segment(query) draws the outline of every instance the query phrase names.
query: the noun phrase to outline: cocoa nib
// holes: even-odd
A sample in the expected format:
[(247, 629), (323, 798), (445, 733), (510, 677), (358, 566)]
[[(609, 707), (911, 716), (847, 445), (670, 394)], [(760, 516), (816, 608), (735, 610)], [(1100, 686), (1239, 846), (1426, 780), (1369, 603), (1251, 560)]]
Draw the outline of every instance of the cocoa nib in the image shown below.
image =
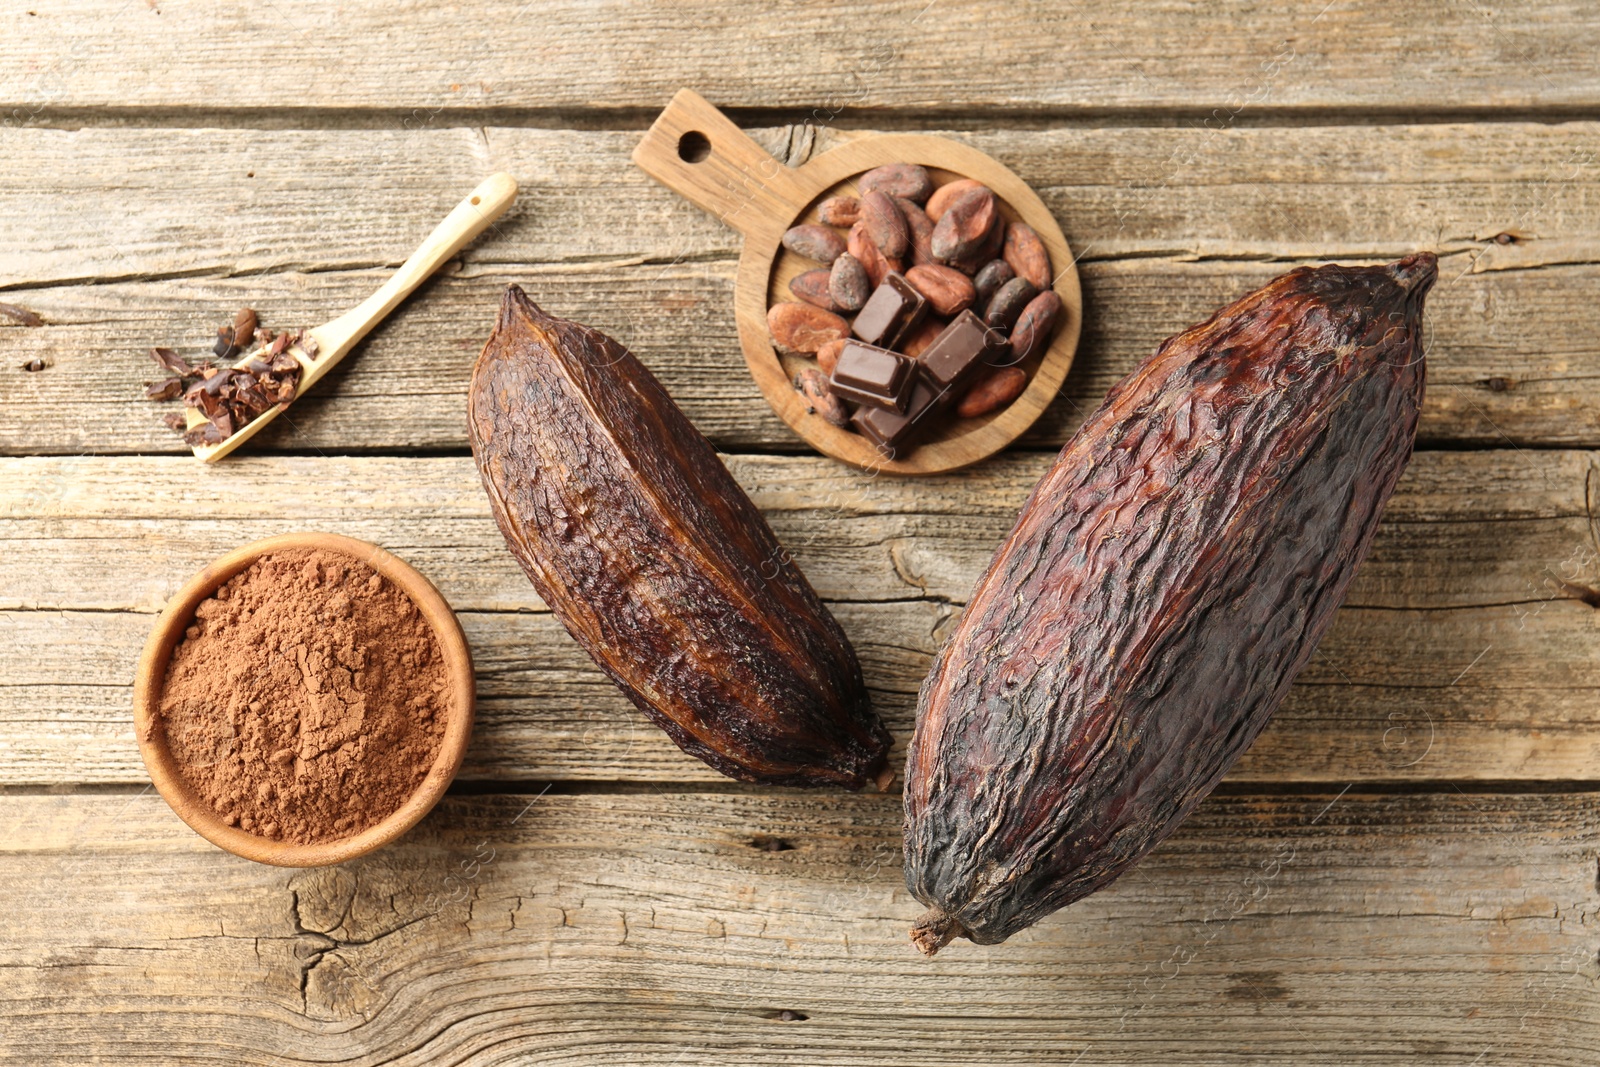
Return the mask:
[(173, 399), (181, 395), (183, 391), (183, 382), (181, 377), (174, 376), (155, 382), (147, 384), (145, 394), (148, 399), (155, 400), (166, 400)]
[[(162, 420), (190, 445), (218, 444), (271, 408), (282, 408), (297, 395), (302, 365), (289, 350), (293, 345), (313, 359), (319, 347), (306, 331), (276, 332), (260, 327), (255, 310), (245, 308), (219, 329), (211, 353), (193, 366), (170, 348), (151, 348), (151, 357), (171, 376), (146, 385), (146, 397), (155, 400), (178, 399), (205, 417), (206, 423), (189, 428), (183, 415), (169, 414)], [(256, 345), (247, 358), (234, 365), (217, 366), (211, 358), (230, 362), (240, 355), (244, 342)]]
[(180, 376), (186, 376), (194, 373), (193, 368), (170, 348), (154, 347), (151, 351), (151, 356), (163, 369)]

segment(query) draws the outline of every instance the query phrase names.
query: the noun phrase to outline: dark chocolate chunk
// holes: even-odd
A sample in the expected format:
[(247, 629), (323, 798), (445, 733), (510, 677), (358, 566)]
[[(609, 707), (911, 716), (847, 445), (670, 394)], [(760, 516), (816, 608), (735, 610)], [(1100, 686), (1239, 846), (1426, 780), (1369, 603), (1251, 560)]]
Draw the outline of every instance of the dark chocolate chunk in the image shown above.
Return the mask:
[(889, 408), (899, 412), (905, 412), (916, 375), (916, 361), (906, 355), (850, 339), (843, 347), (830, 380), (831, 391), (837, 396), (866, 405)]
[(918, 357), (921, 372), (942, 397), (964, 385), (985, 366), (1003, 361), (1007, 344), (1004, 335), (987, 325), (970, 309), (959, 314)]
[(871, 345), (892, 348), (905, 333), (919, 324), (927, 309), (926, 299), (901, 274), (891, 271), (884, 278), (883, 282), (872, 294), (854, 320), (852, 330), (855, 336)]
[(930, 417), (935, 409), (936, 394), (933, 388), (919, 376), (915, 380), (906, 411), (902, 413), (886, 408), (865, 406), (858, 408), (851, 420), (858, 432), (873, 442), (886, 457), (893, 458), (917, 436), (936, 421)]

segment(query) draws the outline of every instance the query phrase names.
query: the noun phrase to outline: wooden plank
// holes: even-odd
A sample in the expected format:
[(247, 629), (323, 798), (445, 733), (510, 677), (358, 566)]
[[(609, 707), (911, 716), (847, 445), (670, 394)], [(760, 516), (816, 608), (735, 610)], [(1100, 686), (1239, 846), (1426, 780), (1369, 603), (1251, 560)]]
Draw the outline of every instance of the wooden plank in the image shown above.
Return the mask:
[(28, 117), (87, 108), (96, 110), (271, 108), (379, 109), (424, 124), (443, 109), (500, 109), (561, 117), (580, 109), (659, 108), (680, 85), (696, 87), (720, 106), (805, 109), (829, 118), (845, 109), (991, 109), (1095, 114), (1114, 108), (1175, 109), (1220, 123), (1251, 109), (1538, 107), (1593, 105), (1600, 97), (1589, 73), (1600, 42), (1600, 18), (1585, 5), (1549, 0), (1504, 11), (1459, 3), (1420, 8), (1368, 0), (1278, 9), (1235, 0), (1198, 9), (1177, 5), (1107, 10), (1074, 6), (990, 8), (980, 12), (910, 0), (861, 4), (843, 19), (834, 8), (765, 9), (726, 0), (695, 5), (691, 17), (674, 2), (554, 2), (488, 15), (467, 7), (422, 4), (396, 23), (393, 8), (369, 0), (343, 5), (336, 21), (298, 3), (252, 11), (97, 0), (70, 10), (14, 10), (0, 52), (0, 102)]
[[(642, 720), (548, 616), (502, 544), (469, 459), (256, 457), (204, 469), (189, 459), (34, 458), (0, 462), (0, 539), (1, 630), (13, 654), (0, 662), (0, 782), (143, 781), (129, 720), (131, 669), (155, 612), (187, 576), (235, 544), (292, 529), (330, 529), (378, 542), (421, 567), (463, 614), (479, 668), (480, 716), (467, 778), (720, 781)], [(1333, 630), (1275, 722), (1234, 773), (1239, 781), (1592, 780), (1600, 746), (1592, 709), (1600, 672), (1594, 610), (1578, 598), (1600, 585), (1600, 562), (1587, 499), (1595, 458), (1586, 453), (1419, 453), (1389, 510), (1378, 540)], [(877, 705), (902, 746), (910, 733), (917, 687), (966, 595), (1050, 457), (1024, 454), (1001, 457), (973, 472), (922, 480), (873, 479), (818, 458), (734, 456), (730, 465), (856, 642)], [(194, 501), (181, 509), (151, 502)]]
[(920, 908), (902, 888), (899, 798), (763, 793), (453, 797), (399, 844), (343, 867), (294, 873), (223, 855), (189, 831), (152, 795), (0, 797), (0, 890), (9, 904), (0, 927), (5, 1063), (223, 1061), (244, 1064), (620, 1063), (967, 1064), (978, 1046), (985, 1064), (1235, 1063), (1240, 1047), (1267, 1063), (1588, 1065), (1600, 1056), (1600, 1009), (1592, 995), (1599, 803), (1593, 795), (1213, 797), (1164, 845), (1119, 883), (993, 948), (956, 943), (931, 961), (915, 955), (905, 932)]

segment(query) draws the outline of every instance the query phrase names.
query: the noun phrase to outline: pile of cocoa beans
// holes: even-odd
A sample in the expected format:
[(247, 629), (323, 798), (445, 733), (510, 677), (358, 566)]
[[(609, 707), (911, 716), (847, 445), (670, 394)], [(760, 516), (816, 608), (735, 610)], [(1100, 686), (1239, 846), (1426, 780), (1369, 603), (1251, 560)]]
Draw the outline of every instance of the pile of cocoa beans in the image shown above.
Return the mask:
[(789, 287), (797, 302), (776, 303), (769, 311), (769, 330), (780, 349), (816, 358), (817, 368), (802, 370), (794, 382), (815, 411), (842, 428), (849, 425), (849, 411), (826, 385), (852, 328), (852, 318), (891, 273), (901, 274), (927, 301), (927, 315), (891, 348), (917, 358), (955, 317), (969, 308), (1009, 341), (1008, 353), (943, 406), (960, 418), (980, 417), (1007, 406), (1026, 389), (1030, 358), (1044, 351), (1061, 315), (1062, 301), (1051, 288), (1054, 275), (1050, 255), (1038, 232), (1023, 222), (1007, 222), (995, 192), (975, 179), (956, 179), (937, 186), (925, 167), (895, 162), (870, 170), (857, 179), (858, 196), (836, 195), (819, 202), (816, 222), (795, 225), (784, 234), (782, 244), (791, 253), (822, 265), (794, 276)]

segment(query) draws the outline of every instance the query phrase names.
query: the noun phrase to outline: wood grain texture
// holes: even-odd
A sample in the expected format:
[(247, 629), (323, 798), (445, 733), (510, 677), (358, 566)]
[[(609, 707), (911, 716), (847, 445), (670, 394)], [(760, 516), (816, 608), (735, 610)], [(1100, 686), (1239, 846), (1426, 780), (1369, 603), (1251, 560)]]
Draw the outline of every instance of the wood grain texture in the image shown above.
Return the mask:
[(1212, 798), (1145, 862), (1111, 888), (990, 949), (958, 944), (931, 961), (916, 958), (905, 933), (918, 908), (901, 883), (899, 798), (694, 793), (453, 797), (398, 845), (338, 868), (293, 873), (254, 865), (211, 848), (149, 795), (0, 797), (0, 884), (10, 915), (0, 933), (0, 1009), (8, 1018), (0, 1063), (60, 1061), (399, 1064), (598, 1063), (965, 1064), (981, 1044), (985, 1064), (1235, 1064), (1240, 1047), (1274, 1064), (1591, 1064), (1600, 1053), (1600, 1009), (1593, 998), (1599, 804), (1593, 796), (1338, 795)]
[[(0, 535), (9, 550), (0, 555), (0, 630), (13, 654), (0, 661), (0, 781), (38, 783), (143, 781), (129, 720), (131, 668), (159, 607), (190, 574), (238, 543), (289, 530), (326, 529), (377, 542), (426, 573), (461, 613), (478, 668), (479, 720), (464, 772), (466, 778), (719, 781), (642, 720), (549, 616), (503, 546), (469, 458), (336, 458), (238, 457), (220, 472), (177, 458), (43, 458), (0, 461)], [(1590, 514), (1597, 457), (1582, 452), (1422, 452), (1412, 463), (1338, 621), (1275, 721), (1233, 773), (1236, 781), (1589, 780), (1600, 761), (1592, 712), (1600, 675), (1595, 611), (1581, 598), (1600, 586), (1600, 552)], [(917, 687), (969, 590), (1050, 456), (1004, 456), (963, 474), (916, 480), (871, 478), (816, 457), (731, 456), (730, 467), (856, 643), (875, 702), (902, 747), (910, 733)]]
[[(291, 1), (263, 13), (102, 0), (68, 9), (28, 11), (16, 0), (0, 52), (0, 103), (27, 116), (55, 109), (377, 108), (416, 115), (447, 108), (504, 108), (544, 113), (659, 106), (680, 86), (696, 87), (718, 105), (816, 110), (910, 108), (1091, 112), (1123, 106), (1226, 116), (1246, 108), (1434, 108), (1594, 105), (1600, 94), (1590, 74), (1600, 39), (1600, 18), (1584, 4), (1553, 0), (1502, 9), (1454, 2), (1418, 8), (1373, 0), (1276, 8), (1235, 0), (1201, 9), (1167, 5), (1110, 10), (1043, 4), (975, 9), (897, 0), (860, 5), (847, 20), (827, 5), (765, 10), (726, 0), (696, 5), (691, 16), (670, 0), (591, 4), (568, 0), (491, 14), (472, 6), (412, 5), (398, 22), (393, 7), (368, 0), (343, 5), (336, 21)], [(261, 64), (263, 54), (293, 54), (295, 63)]]

